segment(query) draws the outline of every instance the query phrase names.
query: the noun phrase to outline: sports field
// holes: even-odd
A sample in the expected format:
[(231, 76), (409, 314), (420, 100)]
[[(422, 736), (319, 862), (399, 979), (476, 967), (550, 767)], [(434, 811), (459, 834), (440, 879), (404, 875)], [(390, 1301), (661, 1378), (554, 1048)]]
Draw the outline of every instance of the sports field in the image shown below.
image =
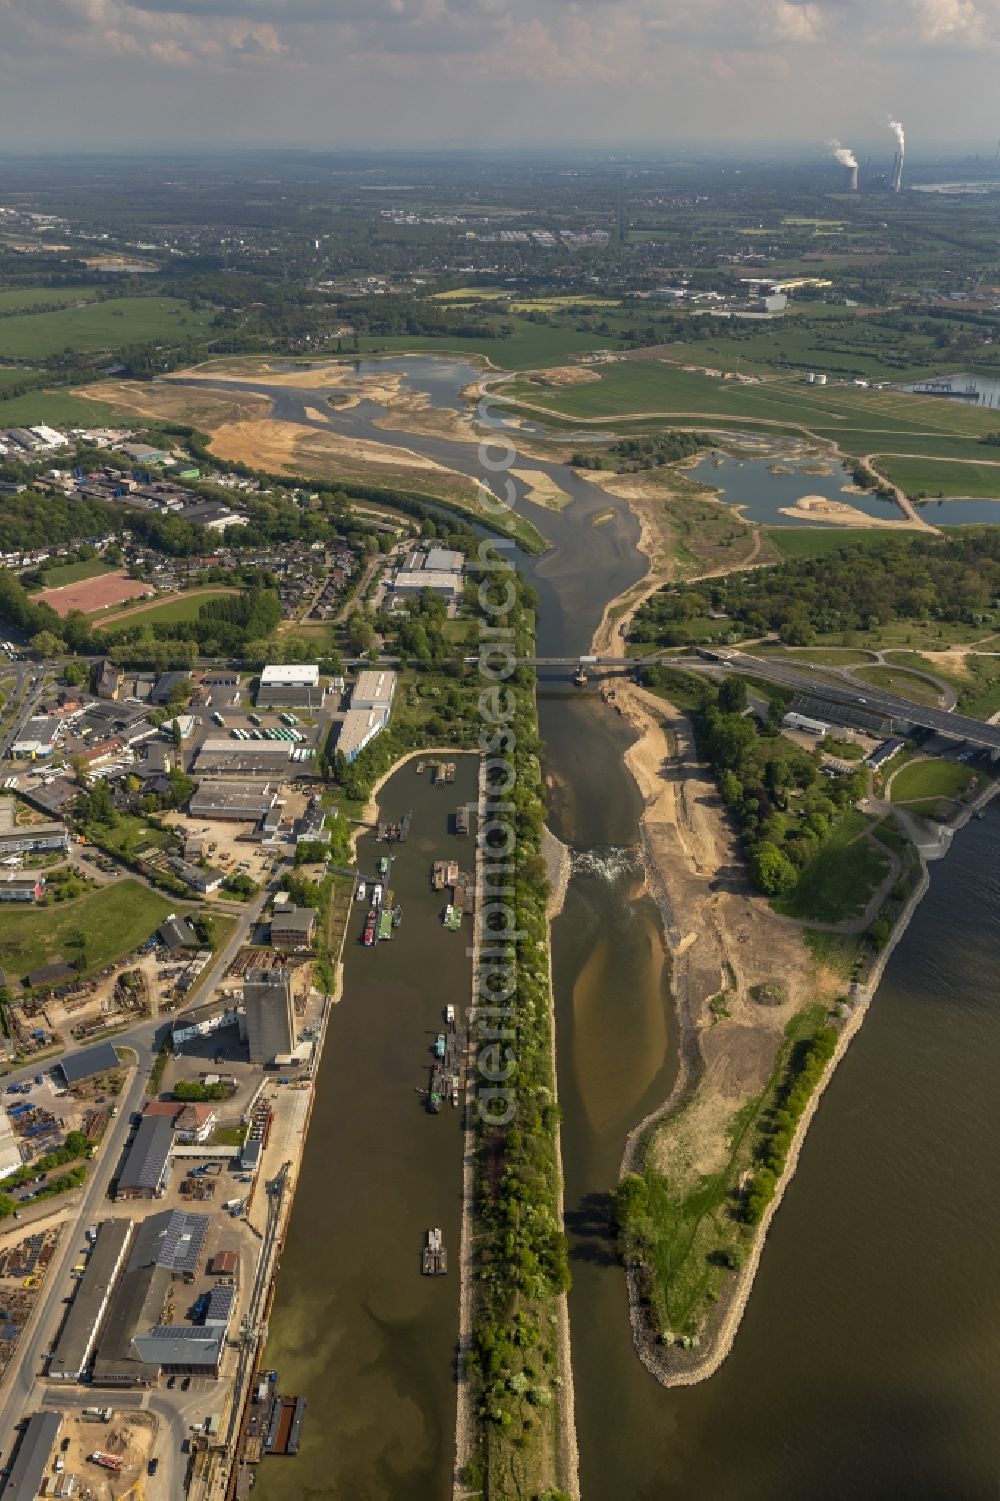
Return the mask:
[(43, 588), (53, 590), (72, 583), (109, 573), (113, 570), (98, 557), (87, 561), (59, 565), (45, 570)]
[(112, 632), (125, 630), (135, 624), (177, 624), (197, 619), (201, 606), (211, 600), (237, 591), (233, 589), (222, 589), (205, 588), (190, 591), (160, 602), (147, 605), (140, 605), (99, 623), (100, 629)]
[(132, 599), (140, 598), (154, 592), (153, 585), (128, 578), (124, 572), (114, 571), (80, 579), (60, 587), (46, 589), (34, 597), (36, 603), (48, 604), (62, 619), (72, 611), (79, 610), (86, 614), (93, 614)]

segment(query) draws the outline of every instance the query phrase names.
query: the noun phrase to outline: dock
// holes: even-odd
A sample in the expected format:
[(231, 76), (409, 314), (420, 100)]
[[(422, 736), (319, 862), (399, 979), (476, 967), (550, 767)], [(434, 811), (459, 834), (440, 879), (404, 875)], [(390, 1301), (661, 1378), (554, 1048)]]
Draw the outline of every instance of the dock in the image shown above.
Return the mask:
[(377, 840), (386, 843), (405, 843), (409, 834), (412, 818), (412, 811), (407, 811), (399, 820), (379, 822), (377, 826)]
[(273, 1402), (265, 1445), (266, 1453), (270, 1455), (295, 1455), (298, 1451), (307, 1400), (302, 1396), (276, 1396)]

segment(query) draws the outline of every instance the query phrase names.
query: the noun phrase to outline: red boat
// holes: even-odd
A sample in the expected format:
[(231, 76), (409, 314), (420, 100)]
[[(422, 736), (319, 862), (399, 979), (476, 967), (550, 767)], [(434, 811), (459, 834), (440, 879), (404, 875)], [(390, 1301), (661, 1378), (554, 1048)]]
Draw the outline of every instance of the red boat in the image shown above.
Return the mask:
[(366, 946), (374, 946), (376, 939), (378, 920), (378, 910), (373, 906), (369, 911), (366, 921), (363, 936), (363, 944)]

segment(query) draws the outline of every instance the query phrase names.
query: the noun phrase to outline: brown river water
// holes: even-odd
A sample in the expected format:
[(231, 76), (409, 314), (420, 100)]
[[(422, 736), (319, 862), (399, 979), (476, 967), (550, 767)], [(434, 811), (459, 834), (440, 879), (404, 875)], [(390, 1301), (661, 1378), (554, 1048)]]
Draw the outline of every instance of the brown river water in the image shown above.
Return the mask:
[[(623, 1280), (609, 1229), (608, 1200), (629, 1128), (670, 1091), (674, 1067), (674, 1029), (659, 916), (643, 887), (636, 839), (641, 799), (622, 762), (630, 732), (594, 695), (542, 678), (538, 699), (553, 830), (574, 850), (574, 875), (552, 934), (567, 1218), (574, 1281), (570, 1309), (583, 1501), (999, 1501), (1000, 1285), (997, 1275), (1000, 1039), (998, 810), (961, 832), (894, 956), (862, 1030), (824, 1097), (797, 1175), (777, 1216), (739, 1337), (720, 1373), (697, 1388), (665, 1391), (642, 1369), (631, 1348)], [(458, 1279), (421, 1279), (416, 1262), (424, 1228), (437, 1223), (457, 1255), (460, 1202), (460, 1138), (454, 1113), (427, 1117), (418, 1094), (444, 1003), (469, 991), (464, 942), (441, 929), (426, 876), (431, 859), (455, 849), (446, 814), (470, 792), (432, 789), (404, 766), (382, 792), (386, 812), (414, 809), (414, 832), (392, 875), (406, 914), (396, 941), (371, 953), (347, 943), (344, 994), (330, 1026), (304, 1165), (278, 1282), (268, 1352), (285, 1390), (305, 1392), (309, 1406), (299, 1458), (264, 1462), (255, 1491), (266, 1501), (443, 1501), (451, 1492)], [(544, 655), (586, 651), (604, 604), (645, 572), (634, 517), (586, 482), (535, 460), (573, 495), (559, 514), (523, 507), (554, 545), (542, 560), (521, 560), (540, 596), (539, 651)], [(456, 406), (472, 366), (413, 359), (407, 372), (438, 406)], [(474, 474), (474, 447), (407, 434), (407, 446)], [(365, 404), (329, 419), (336, 430), (391, 443)], [(322, 393), (270, 389), (286, 421), (322, 404)], [(595, 528), (588, 517), (611, 507), (615, 519)]]

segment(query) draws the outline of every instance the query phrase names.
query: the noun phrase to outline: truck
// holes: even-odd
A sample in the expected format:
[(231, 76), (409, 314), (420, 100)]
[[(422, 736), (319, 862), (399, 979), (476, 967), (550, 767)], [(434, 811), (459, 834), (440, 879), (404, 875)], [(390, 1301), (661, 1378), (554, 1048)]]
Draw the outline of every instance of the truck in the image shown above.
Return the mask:
[(113, 1409), (109, 1407), (87, 1406), (82, 1409), (81, 1417), (89, 1421), (96, 1421), (105, 1423), (110, 1422), (113, 1416)]
[(119, 1472), (124, 1469), (125, 1462), (121, 1456), (103, 1451), (96, 1451), (88, 1456), (89, 1461), (98, 1465), (110, 1471)]

